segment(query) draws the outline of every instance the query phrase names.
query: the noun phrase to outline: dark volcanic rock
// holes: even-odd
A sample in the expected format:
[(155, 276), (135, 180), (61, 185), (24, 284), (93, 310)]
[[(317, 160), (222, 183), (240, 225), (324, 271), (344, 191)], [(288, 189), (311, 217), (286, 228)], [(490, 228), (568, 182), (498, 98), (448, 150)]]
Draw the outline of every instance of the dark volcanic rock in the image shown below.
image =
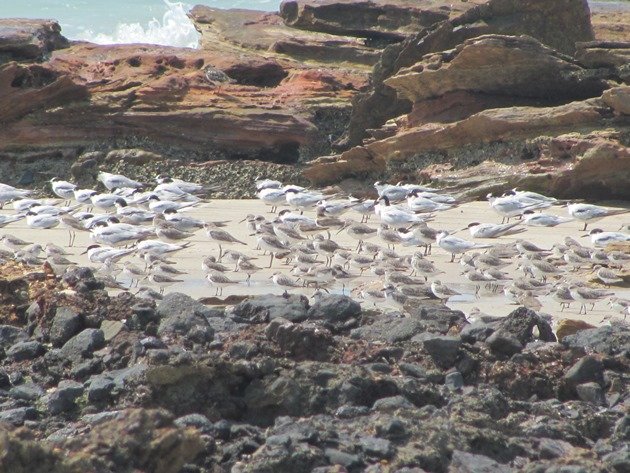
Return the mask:
[(302, 295), (292, 295), (282, 296), (269, 294), (250, 298), (240, 303), (232, 309), (231, 316), (244, 321), (248, 321), (252, 323), (264, 323), (277, 318), (282, 318), (292, 322), (299, 322), (307, 319), (309, 306), (308, 299)]
[(592, 350), (602, 354), (612, 355), (628, 351), (630, 346), (630, 329), (621, 325), (602, 326), (594, 329), (582, 330), (573, 335), (565, 337), (561, 342), (568, 347), (578, 347)]
[(43, 345), (39, 342), (35, 341), (22, 341), (24, 342), (19, 342), (13, 345), (7, 350), (6, 354), (8, 358), (18, 361), (29, 360), (40, 356), (45, 353), (45, 349)]
[(49, 335), (50, 342), (56, 347), (60, 347), (80, 330), (82, 324), (80, 316), (76, 311), (68, 307), (59, 307), (57, 309), (50, 328)]
[(598, 359), (592, 356), (584, 356), (577, 362), (565, 373), (564, 378), (575, 385), (593, 381), (602, 385), (604, 381), (603, 380), (604, 367), (602, 362)]
[(486, 340), (486, 342), (492, 351), (503, 355), (510, 356), (520, 352), (523, 348), (523, 344), (513, 335), (503, 330), (499, 330), (490, 335)]
[(46, 406), (50, 414), (54, 415), (71, 410), (75, 408), (75, 400), (84, 393), (83, 385), (80, 383), (72, 381), (61, 381), (57, 387), (57, 389), (48, 395), (46, 401)]
[(171, 334), (191, 337), (198, 342), (208, 342), (213, 339), (214, 333), (206, 318), (215, 314), (214, 310), (207, 307), (187, 295), (180, 293), (170, 293), (165, 296), (156, 309), (157, 313), (160, 318), (160, 322), (157, 333), (161, 336)]
[(361, 307), (359, 303), (346, 296), (333, 294), (331, 295), (326, 295), (320, 295), (309, 309), (307, 315), (309, 319), (316, 319), (323, 320), (326, 326), (334, 330), (339, 330), (348, 326), (347, 322), (351, 319), (355, 319), (361, 315)]
[(499, 324), (500, 329), (510, 334), (524, 345), (534, 340), (533, 330), (534, 326), (538, 329), (540, 341), (555, 342), (556, 338), (549, 323), (535, 312), (524, 307), (520, 307), (511, 313), (503, 320)]
[(0, 325), (0, 347), (5, 349), (15, 344), (16, 342), (28, 340), (28, 334), (23, 330), (17, 327), (9, 325)]
[(331, 333), (327, 330), (313, 324), (297, 323), (293, 323), (281, 318), (275, 318), (270, 322), (265, 331), (267, 338), (277, 344), (282, 351), (300, 360), (302, 359), (325, 360), (330, 357), (329, 349), (334, 345)]
[(85, 329), (70, 339), (63, 345), (59, 351), (59, 355), (74, 362), (79, 362), (84, 358), (91, 357), (92, 353), (105, 345), (105, 338), (102, 330), (98, 329)]
[(437, 365), (442, 367), (447, 368), (453, 365), (457, 359), (462, 342), (459, 337), (441, 336), (434, 336), (434, 337), (423, 339), (423, 347), (431, 356)]

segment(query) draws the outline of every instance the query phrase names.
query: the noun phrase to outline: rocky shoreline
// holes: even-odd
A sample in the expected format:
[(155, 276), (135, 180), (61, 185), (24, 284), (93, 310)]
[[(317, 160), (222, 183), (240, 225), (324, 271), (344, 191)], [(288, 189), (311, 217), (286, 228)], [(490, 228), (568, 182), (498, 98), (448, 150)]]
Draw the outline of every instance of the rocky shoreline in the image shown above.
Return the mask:
[[(372, 197), (374, 180), (430, 182), (465, 200), (517, 186), (565, 198), (630, 199), (630, 10), (583, 0), (358, 1), (344, 0), (286, 0), (277, 13), (193, 7), (189, 16), (202, 36), (199, 50), (143, 45), (97, 45), (67, 40), (55, 20), (0, 19), (0, 181), (49, 193), (49, 178), (62, 175), (83, 187), (93, 187), (100, 168), (149, 183), (159, 173), (221, 187), (211, 198), (252, 198), (252, 182), (260, 176), (298, 185), (334, 186), (336, 191)], [(554, 330), (543, 316), (522, 306), (504, 318), (485, 316), (473, 321), (435, 300), (424, 301), (405, 317), (337, 295), (258, 295), (228, 306), (207, 305), (180, 292), (149, 300), (127, 291), (108, 293), (89, 268), (75, 268), (58, 278), (49, 266), (31, 267), (12, 262), (0, 265), (0, 473), (152, 472), (170, 473), (437, 472), (622, 473), (630, 470), (630, 326), (620, 321), (596, 328), (572, 320)]]
[(143, 299), (126, 292), (110, 297), (86, 267), (71, 271), (58, 280), (51, 273), (9, 264), (4, 267), (2, 310), (5, 317), (0, 332), (3, 359), (0, 374), (0, 434), (2, 471), (95, 472), (155, 471), (166, 472), (420, 472), (424, 471), (489, 472), (623, 472), (630, 466), (629, 363), (630, 328), (622, 323), (579, 331), (564, 326), (559, 343), (545, 318), (521, 307), (505, 318), (484, 318), (469, 324), (463, 314), (435, 302), (425, 302), (404, 318), (363, 307), (346, 296), (324, 294), (313, 299), (290, 295), (254, 296), (228, 309), (206, 306), (181, 293), (169, 293), (161, 300)]
[(58, 24), (50, 20), (0, 20), (0, 107), (3, 125), (0, 131), (0, 170), (12, 183), (41, 188), (52, 175), (66, 175), (93, 152), (106, 154), (132, 149), (151, 154), (167, 166), (202, 163), (221, 171), (215, 178), (238, 183), (238, 166), (224, 166), (222, 161), (287, 165), (283, 173), (318, 186), (333, 184), (356, 193), (368, 193), (374, 180), (433, 182), (475, 199), (493, 189), (520, 186), (566, 198), (628, 199), (630, 125), (628, 111), (629, 15), (623, 4), (568, 0), (559, 2), (500, 0), (402, 2), (325, 1), (285, 1), (277, 13), (214, 9), (199, 4), (188, 14), (201, 34), (200, 49), (119, 45), (103, 46), (65, 40)]

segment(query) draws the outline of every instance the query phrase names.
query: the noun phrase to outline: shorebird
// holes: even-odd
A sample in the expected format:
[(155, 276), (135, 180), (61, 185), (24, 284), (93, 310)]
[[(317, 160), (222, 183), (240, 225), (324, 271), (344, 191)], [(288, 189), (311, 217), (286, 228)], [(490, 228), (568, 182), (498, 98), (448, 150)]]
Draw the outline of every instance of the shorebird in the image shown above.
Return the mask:
[(382, 289), (383, 293), (385, 297), (385, 301), (389, 303), (392, 306), (402, 311), (404, 310), (405, 305), (410, 299), (407, 295), (400, 293), (393, 285), (389, 284)]
[(412, 275), (417, 274), (424, 276), (426, 282), (428, 279), (429, 278), (445, 272), (440, 270), (430, 260), (424, 259), (421, 253), (417, 252), (413, 254), (411, 261)]
[(276, 272), (268, 279), (272, 279), (273, 283), (278, 286), (284, 288), (296, 288), (301, 286), (297, 282), (288, 276), (280, 272)]
[(457, 295), (461, 295), (461, 293), (443, 284), (442, 284), (440, 280), (435, 280), (430, 284), (431, 291), (436, 298), (440, 299), (441, 302), (445, 304), (449, 299), (451, 297)]
[(146, 271), (130, 262), (126, 261), (123, 265), (122, 273), (128, 277), (130, 281), (129, 287), (133, 287), (135, 282), (135, 287), (139, 286), (139, 281), (145, 278), (147, 275)]
[(371, 302), (375, 308), (379, 302), (379, 304), (385, 301), (385, 295), (383, 290), (371, 290), (365, 289), (359, 292), (362, 299), (366, 302)]
[(270, 213), (275, 213), (279, 205), (286, 203), (286, 190), (278, 188), (270, 187), (263, 187), (257, 191), (257, 196), (262, 202), (271, 207)]
[(270, 252), (270, 262), (268, 267), (271, 268), (276, 253), (283, 253), (291, 250), (290, 248), (284, 244), (274, 235), (270, 235), (258, 232), (257, 231), (256, 236), (258, 246), (261, 250)]
[(579, 301), (581, 305), (579, 314), (582, 314), (582, 309), (585, 315), (587, 313), (586, 304), (591, 302), (591, 311), (594, 306), (595, 302), (614, 295), (614, 293), (603, 290), (593, 289), (573, 284), (569, 288), (570, 293), (574, 300)]
[(540, 213), (536, 213), (532, 210), (526, 210), (523, 214), (523, 218), (522, 223), (527, 226), (550, 227), (554, 227), (561, 224), (573, 221), (573, 218), (567, 218), (554, 215), (550, 214)]
[(426, 221), (431, 216), (420, 216), (410, 211), (401, 209), (391, 205), (388, 197), (382, 196), (378, 200), (384, 202), (384, 205), (379, 205), (375, 207), (375, 212), (379, 217), (382, 223), (389, 225), (395, 228), (405, 225), (413, 223)]
[(210, 284), (216, 287), (215, 296), (222, 296), (223, 292), (223, 288), (233, 284), (237, 284), (237, 282), (230, 279), (224, 273), (217, 271), (212, 271), (206, 274), (206, 278), (210, 283)]
[(387, 244), (388, 248), (391, 246), (392, 250), (396, 246), (394, 245), (402, 243), (402, 239), (397, 230), (389, 229), (387, 225), (381, 224), (377, 230), (377, 234), (379, 238)]
[[(202, 270), (206, 273), (210, 271), (229, 272), (229, 268), (222, 264), (218, 262), (214, 256), (208, 256), (203, 259), (201, 265)], [(237, 259), (237, 265), (239, 260), (241, 258)], [(235, 271), (237, 270), (237, 266), (234, 270)]]
[(50, 181), (53, 193), (66, 201), (68, 206), (71, 200), (74, 196), (74, 192), (77, 187), (76, 185), (67, 181), (61, 180), (59, 178), (53, 177)]
[(624, 233), (618, 232), (606, 232), (598, 228), (590, 230), (589, 235), (593, 246), (598, 247), (604, 247), (611, 243), (622, 242), (630, 241), (630, 235)]
[(581, 231), (586, 231), (587, 225), (590, 223), (598, 221), (608, 216), (623, 214), (628, 212), (628, 210), (622, 209), (610, 209), (590, 204), (574, 203), (576, 204), (567, 204), (567, 211), (572, 217), (585, 223)]
[(28, 245), (32, 245), (33, 243), (21, 239), (9, 234), (4, 234), (0, 239), (4, 246), (11, 250), (15, 252), (20, 250), (24, 247)]
[(220, 260), (222, 256), (223, 252), (222, 248), (222, 244), (230, 244), (237, 243), (246, 246), (246, 243), (239, 240), (234, 237), (228, 232), (217, 227), (217, 225), (213, 223), (206, 223), (204, 226), (207, 235), (209, 239), (218, 243), (219, 248), (219, 252), (218, 259)]
[(177, 283), (184, 282), (182, 279), (178, 279), (158, 273), (152, 273), (146, 278), (151, 282), (156, 285), (160, 288), (160, 294), (164, 294), (165, 288)]
[(521, 223), (520, 222), (501, 224), (482, 223), (474, 222), (467, 225), (468, 230), (469, 228), (470, 233), (473, 238), (497, 238), (501, 236), (510, 235), (526, 231), (522, 228), (514, 228)]
[(488, 194), (487, 198), (492, 209), (501, 216), (503, 217), (502, 223), (509, 219), (523, 214), (527, 210), (533, 210), (548, 207), (552, 204), (547, 202), (525, 198), (520, 198), (514, 195), (502, 197), (498, 197)]
[(247, 274), (246, 282), (249, 287), (250, 284), (251, 276), (262, 269), (262, 268), (256, 265), (247, 259), (242, 259), (240, 257), (237, 263), (237, 267), (238, 271), (241, 271)]
[(597, 264), (593, 269), (598, 279), (604, 283), (608, 287), (614, 284), (618, 284), (623, 282), (623, 280), (618, 274), (611, 270), (607, 268), (603, 267)]
[(128, 188), (139, 189), (143, 187), (143, 184), (139, 182), (126, 177), (126, 176), (115, 174), (100, 171), (97, 176), (97, 180), (99, 181), (110, 191), (115, 189)]
[(479, 244), (449, 235), (447, 231), (442, 231), (437, 234), (436, 239), (438, 246), (448, 252), (452, 255), (451, 262), (453, 262), (456, 254), (460, 254), (473, 249), (489, 248), (493, 246), (489, 244)]
[(358, 241), (357, 252), (364, 240), (370, 239), (377, 235), (377, 230), (370, 227), (362, 223), (357, 223), (351, 220), (347, 220), (337, 233), (338, 235), (341, 231), (345, 230), (347, 235), (353, 239)]
[(575, 301), (572, 296), (568, 286), (563, 284), (559, 284), (552, 293), (552, 298), (561, 304), (561, 312), (563, 312), (565, 308), (570, 308), (570, 304)]

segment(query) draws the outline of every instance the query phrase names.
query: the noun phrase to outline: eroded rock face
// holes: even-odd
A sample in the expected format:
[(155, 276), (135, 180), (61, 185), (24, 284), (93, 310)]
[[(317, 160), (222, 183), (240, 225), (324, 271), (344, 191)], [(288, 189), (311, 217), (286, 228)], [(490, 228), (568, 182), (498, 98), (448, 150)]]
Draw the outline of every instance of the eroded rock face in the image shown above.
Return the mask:
[(448, 19), (450, 11), (448, 4), (444, 2), (425, 2), (421, 4), (404, 0), (386, 1), (379, 0), (373, 1), (332, 0), (316, 1), (284, 0), (280, 6), (280, 14), (287, 25), (297, 28), (340, 35), (366, 37), (374, 40), (381, 39), (400, 41), (407, 36), (436, 23)]
[(403, 68), (411, 66), (430, 53), (449, 50), (468, 39), (486, 34), (527, 35), (537, 39), (544, 44), (566, 54), (574, 54), (576, 42), (593, 40), (593, 34), (586, 0), (575, 1), (567, 0), (548, 2), (541, 0), (522, 2), (515, 0), (491, 0), (475, 6), (450, 19), (423, 30), (399, 44), (390, 46), (384, 51), (381, 59), (374, 68), (373, 87), (369, 93), (360, 95), (355, 102), (352, 119), (344, 139), (339, 142), (340, 146), (345, 147), (358, 144), (365, 136), (365, 129), (380, 127), (387, 119), (409, 112), (410, 102), (397, 100), (392, 90), (384, 84), (384, 80), (390, 77)]
[(530, 37), (524, 36), (484, 35), (464, 42), (453, 50), (427, 55), (411, 67), (402, 69), (383, 83), (396, 90), (399, 95), (416, 104), (435, 97), (457, 92), (467, 92), (474, 96), (502, 96), (506, 106), (523, 99), (561, 103), (600, 95), (608, 86), (603, 80), (588, 76), (585, 69), (570, 59)]
[(52, 20), (22, 19), (0, 19), (0, 64), (13, 60), (41, 60), (53, 50), (66, 47), (69, 43), (61, 34), (61, 28), (57, 22)]

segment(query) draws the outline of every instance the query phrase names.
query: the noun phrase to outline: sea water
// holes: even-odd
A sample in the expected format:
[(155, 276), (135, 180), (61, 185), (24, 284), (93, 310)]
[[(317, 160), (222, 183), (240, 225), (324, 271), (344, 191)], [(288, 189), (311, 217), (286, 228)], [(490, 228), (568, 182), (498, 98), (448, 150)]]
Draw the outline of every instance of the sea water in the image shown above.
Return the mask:
[(281, 0), (207, 0), (190, 4), (165, 0), (0, 0), (0, 18), (39, 18), (54, 19), (59, 22), (64, 36), (72, 40), (83, 40), (101, 44), (146, 43), (197, 48), (199, 36), (192, 23), (186, 14), (195, 4), (199, 3), (215, 8), (244, 8), (269, 11), (277, 10)]

